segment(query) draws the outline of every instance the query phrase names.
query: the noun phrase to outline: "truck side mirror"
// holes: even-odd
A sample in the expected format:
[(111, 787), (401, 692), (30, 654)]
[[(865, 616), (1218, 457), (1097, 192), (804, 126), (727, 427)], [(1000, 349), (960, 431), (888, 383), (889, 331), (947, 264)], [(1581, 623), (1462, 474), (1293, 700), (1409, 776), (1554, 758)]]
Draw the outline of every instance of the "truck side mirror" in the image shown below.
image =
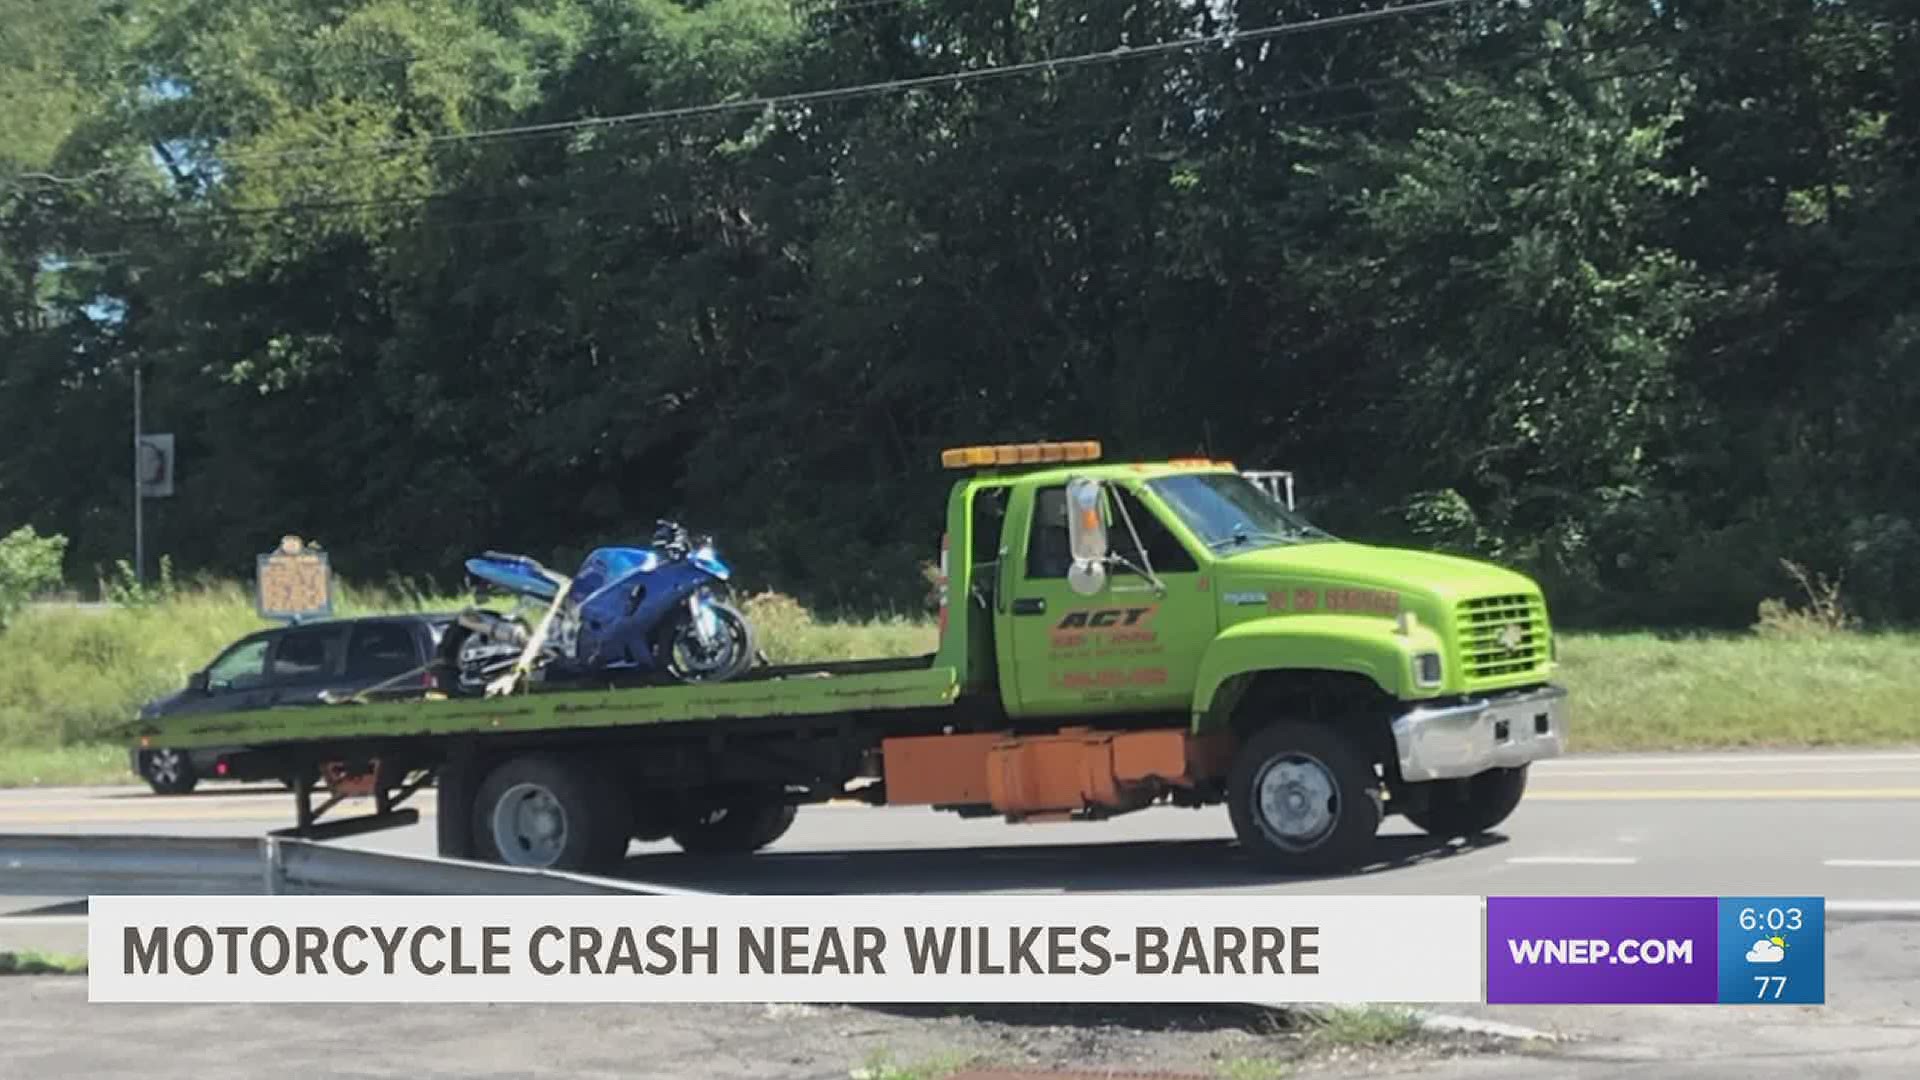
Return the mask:
[(1099, 592), (1106, 584), (1106, 563), (1110, 550), (1102, 503), (1103, 487), (1100, 481), (1088, 478), (1075, 478), (1066, 486), (1069, 544), (1072, 560), (1067, 576), (1069, 587), (1082, 596)]
[(187, 689), (192, 692), (205, 694), (209, 692), (209, 674), (203, 670), (190, 674), (187, 681)]

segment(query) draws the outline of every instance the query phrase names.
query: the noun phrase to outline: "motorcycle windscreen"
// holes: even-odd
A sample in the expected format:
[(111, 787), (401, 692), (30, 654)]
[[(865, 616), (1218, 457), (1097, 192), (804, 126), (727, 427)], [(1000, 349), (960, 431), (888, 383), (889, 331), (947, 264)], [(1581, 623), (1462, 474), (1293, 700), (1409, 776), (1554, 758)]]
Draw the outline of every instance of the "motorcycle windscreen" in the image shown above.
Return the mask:
[(491, 585), (515, 594), (543, 600), (551, 600), (559, 588), (540, 572), (538, 563), (522, 557), (484, 557), (466, 560), (465, 566), (469, 574)]
[(701, 570), (723, 581), (730, 577), (730, 567), (710, 548), (702, 548), (690, 554), (690, 561)]

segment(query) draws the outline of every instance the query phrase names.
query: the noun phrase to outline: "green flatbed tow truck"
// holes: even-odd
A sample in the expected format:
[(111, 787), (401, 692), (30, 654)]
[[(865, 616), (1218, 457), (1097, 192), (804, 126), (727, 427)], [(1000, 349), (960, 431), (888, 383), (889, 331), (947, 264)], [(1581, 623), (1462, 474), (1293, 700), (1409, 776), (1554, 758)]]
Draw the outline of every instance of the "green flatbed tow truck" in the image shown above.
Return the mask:
[[(1009, 820), (1096, 819), (1159, 805), (1227, 805), (1238, 840), (1252, 858), (1281, 871), (1323, 871), (1366, 862), (1384, 815), (1398, 813), (1435, 835), (1471, 835), (1498, 826), (1522, 799), (1529, 763), (1562, 752), (1565, 691), (1551, 682), (1556, 652), (1543, 595), (1531, 579), (1475, 560), (1344, 542), (1320, 531), (1226, 462), (1102, 463), (1097, 442), (1053, 442), (958, 448), (942, 455), (955, 471), (941, 549), (940, 643), (932, 656), (764, 668), (732, 683), (616, 688), (526, 688), (500, 697), (379, 700), (137, 721), (136, 746), (232, 746), (231, 776), (296, 777), (294, 835), (324, 838), (409, 823), (419, 816), (404, 803), (432, 783), (441, 855), (557, 869), (598, 871), (619, 862), (632, 840), (670, 838), (689, 853), (748, 853), (772, 843), (791, 825), (797, 805), (835, 800), (920, 806)], [(371, 797), (371, 813), (322, 821), (343, 800)]]

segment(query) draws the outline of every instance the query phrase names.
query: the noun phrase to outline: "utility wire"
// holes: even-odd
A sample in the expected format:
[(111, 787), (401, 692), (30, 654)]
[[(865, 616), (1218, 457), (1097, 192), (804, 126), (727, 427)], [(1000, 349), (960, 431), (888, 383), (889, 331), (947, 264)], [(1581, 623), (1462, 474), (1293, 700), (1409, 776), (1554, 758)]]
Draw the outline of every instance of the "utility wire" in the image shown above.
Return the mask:
[[(632, 206), (602, 204), (569, 205), (490, 219), (423, 218), (407, 222), (406, 229), (433, 232), (454, 232), (510, 225), (592, 220), (630, 210)], [(410, 205), (479, 204), (502, 202), (506, 197), (427, 196), (399, 199), (354, 200), (251, 209), (259, 214), (289, 220), (297, 217)], [(1598, 84), (1624, 78), (1640, 78), (1670, 72), (1695, 58), (1675, 56), (1650, 65), (1594, 71), (1556, 80), (1550, 87), (1563, 88)], [(1307, 129), (1338, 127), (1361, 120), (1420, 111), (1424, 104), (1416, 102), (1401, 105), (1381, 106), (1295, 121), (1290, 126)], [(1318, 95), (1325, 91), (1349, 88), (1359, 83), (1230, 101), (1212, 109), (1214, 115)], [(1057, 151), (1019, 153), (1002, 151), (993, 155), (993, 164), (1060, 160), (1066, 156)], [(999, 141), (1098, 125), (1112, 121), (1080, 121), (1037, 129), (1022, 129)], [(110, 223), (125, 228), (182, 223), (175, 218), (163, 216), (144, 220), (130, 219)], [(237, 212), (208, 211), (202, 216), (208, 224), (228, 224)], [(1145, 110), (1144, 116), (1193, 111), (1189, 104)], [(673, 208), (694, 212), (704, 205), (681, 199), (670, 202)], [(1478, 66), (1491, 67), (1517, 62), (1510, 56), (1481, 62)], [(960, 143), (943, 149), (962, 150), (992, 149), (976, 143)], [(1390, 80), (1411, 87), (1426, 75)], [(1640, 43), (1622, 44), (1604, 52), (1623, 52)], [(1755, 51), (1761, 54), (1790, 46), (1785, 44)], [(1439, 124), (1439, 130), (1462, 130)], [(1529, 54), (1521, 62), (1540, 58)]]
[[(1485, 0), (1421, 0), (1391, 7), (1275, 24), (1246, 30), (1233, 30), (1148, 44), (939, 74), (620, 114), (604, 117), (590, 117), (329, 147), (233, 154), (218, 160), (224, 168), (259, 160), (290, 162), (353, 158), (437, 145), (464, 144), (519, 137), (543, 137), (625, 126), (873, 97), (939, 86), (951, 86), (1135, 60), (1216, 45), (1229, 48), (1280, 37), (1357, 26), (1396, 18), (1438, 13)], [(141, 166), (111, 166), (70, 178), (46, 173), (22, 173), (19, 178), (67, 185)]]
[[(1027, 125), (997, 134), (997, 142), (1027, 141), (1061, 132), (1135, 123), (1144, 117), (1186, 114), (1198, 124), (1241, 110), (1377, 88), (1409, 87), (1429, 79), (1453, 74), (1490, 73), (1543, 60), (1577, 57), (1588, 59), (1611, 56), (1651, 46), (1676, 45), (1681, 55), (1653, 69), (1622, 74), (1652, 74), (1698, 56), (1697, 43), (1746, 31), (1771, 19), (1691, 34), (1674, 41), (1672, 34), (1654, 33), (1618, 41), (1576, 47), (1544, 46), (1472, 60), (1429, 64), (1415, 70), (1250, 97), (1231, 97), (1221, 100), (1167, 102), (1104, 116), (1040, 125)], [(130, 227), (163, 226), (235, 222), (248, 219), (440, 205), (482, 205), (512, 201), (513, 195), (493, 196), (437, 192), (427, 194), (287, 203), (258, 207), (181, 209), (148, 216), (116, 219), (112, 224)], [(1378, 107), (1294, 122), (1296, 126), (1315, 127), (1407, 110), (1395, 107)], [(1606, 72), (1582, 74), (1560, 85), (1577, 85), (1610, 77)], [(1790, 42), (1750, 51), (1760, 54), (1792, 46)]]

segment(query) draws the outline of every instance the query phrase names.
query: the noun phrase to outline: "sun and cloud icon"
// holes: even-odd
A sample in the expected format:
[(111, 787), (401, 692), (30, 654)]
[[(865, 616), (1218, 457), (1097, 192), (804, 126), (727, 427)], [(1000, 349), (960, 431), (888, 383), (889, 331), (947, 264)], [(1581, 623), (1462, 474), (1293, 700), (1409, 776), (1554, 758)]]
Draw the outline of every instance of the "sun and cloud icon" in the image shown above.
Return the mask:
[(1786, 942), (1781, 936), (1756, 940), (1745, 954), (1746, 961), (1750, 963), (1779, 963), (1783, 961)]

